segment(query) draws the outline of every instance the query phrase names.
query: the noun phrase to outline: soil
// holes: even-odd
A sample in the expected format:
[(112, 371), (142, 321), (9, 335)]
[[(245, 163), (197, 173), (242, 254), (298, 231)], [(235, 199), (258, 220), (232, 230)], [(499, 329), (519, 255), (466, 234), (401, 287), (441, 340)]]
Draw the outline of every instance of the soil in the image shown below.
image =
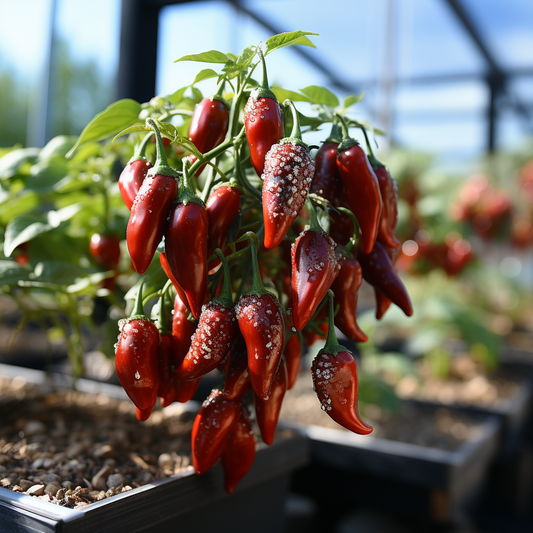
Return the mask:
[(35, 496), (42, 500), (71, 508), (83, 508), (89, 504), (175, 474), (192, 471), (190, 443), (190, 435), (195, 414), (184, 410), (182, 405), (174, 404), (163, 410), (155, 411), (147, 422), (139, 422), (135, 416), (135, 409), (131, 402), (94, 394), (92, 395), (70, 391), (43, 395), (37, 386), (30, 386), (21, 378), (11, 379), (0, 378), (0, 486), (18, 492)]
[[(444, 407), (435, 408), (410, 402), (402, 402), (401, 407), (397, 413), (387, 414), (376, 405), (368, 405), (362, 415), (365, 421), (374, 427), (373, 436), (403, 442), (442, 449), (449, 451), (456, 451), (467, 441), (473, 438), (483, 422), (482, 418)], [(325, 412), (320, 409), (320, 404), (312, 388), (310, 373), (306, 372), (301, 374), (293, 388), (286, 393), (281, 413), (281, 419), (290, 422), (315, 425), (346, 431), (343, 427), (334, 422)]]

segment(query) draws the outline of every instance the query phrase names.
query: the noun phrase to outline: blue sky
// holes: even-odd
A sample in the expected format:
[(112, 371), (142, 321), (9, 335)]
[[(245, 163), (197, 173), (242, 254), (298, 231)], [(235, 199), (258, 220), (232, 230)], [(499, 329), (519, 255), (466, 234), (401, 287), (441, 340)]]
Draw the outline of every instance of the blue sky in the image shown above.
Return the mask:
[[(396, 86), (393, 100), (395, 137), (411, 147), (447, 153), (473, 154), (482, 150), (485, 143), (485, 121), (483, 113), (489, 97), (485, 85), (476, 80), (436, 85), (417, 85), (409, 81), (418, 76), (430, 75), (486, 72), (487, 64), (445, 1), (435, 0), (329, 0), (244, 0), (244, 5), (281, 31), (300, 29), (318, 32), (320, 36), (313, 39), (318, 48), (310, 52), (352, 83), (355, 91), (366, 90), (364, 104), (360, 106), (361, 116), (376, 123), (375, 111), (383, 108), (387, 99), (375, 82), (390, 71), (385, 62), (386, 40), (390, 39), (394, 62), (393, 74), (402, 79), (402, 84)], [(198, 65), (190, 63), (173, 63), (179, 56), (211, 49), (238, 52), (246, 45), (268, 39), (269, 33), (251, 18), (238, 14), (226, 2), (193, 2), (162, 10), (160, 29), (157, 92), (168, 93), (192, 81)], [(82, 60), (93, 59), (98, 64), (103, 76), (111, 76), (117, 70), (121, 0), (56, 0), (56, 28), (58, 35), (67, 40), (72, 57)], [(0, 0), (0, 68), (7, 66), (16, 72), (21, 81), (30, 85), (38, 82), (47, 45), (51, 0)], [(505, 65), (514, 68), (533, 67), (533, 2), (529, 0), (462, 0), (467, 11), (476, 13), (476, 22), (484, 31), (493, 53)], [(327, 85), (327, 79), (290, 49), (283, 49), (268, 57), (269, 79), (293, 90), (312, 84)], [(516, 145), (524, 135), (523, 129), (512, 115), (503, 125), (506, 145)], [(513, 82), (515, 92), (532, 102), (533, 82), (531, 77)], [(386, 15), (389, 4), (393, 9), (393, 31), (388, 33)], [(212, 89), (207, 81), (201, 88), (208, 94)]]

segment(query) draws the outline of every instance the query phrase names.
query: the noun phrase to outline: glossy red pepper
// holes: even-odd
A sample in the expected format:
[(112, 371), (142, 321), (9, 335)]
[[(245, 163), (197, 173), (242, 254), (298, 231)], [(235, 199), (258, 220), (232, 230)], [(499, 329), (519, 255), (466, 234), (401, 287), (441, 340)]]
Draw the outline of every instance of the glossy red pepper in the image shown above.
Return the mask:
[(315, 156), (315, 170), (313, 180), (311, 186), (311, 192), (331, 201), (339, 196), (342, 188), (343, 183), (338, 171), (337, 164), (337, 149), (340, 142), (338, 128), (334, 124), (331, 134), (321, 146)]
[(251, 383), (255, 393), (259, 398), (266, 399), (270, 394), (270, 390), (275, 372), (279, 364), (285, 339), (285, 329), (283, 311), (276, 297), (265, 289), (261, 279), (257, 259), (257, 243), (251, 239), (250, 244), (252, 258), (253, 278), (251, 290), (244, 294), (237, 303), (236, 310), (239, 327), (246, 343), (248, 359), (248, 365)]
[(191, 443), (194, 470), (197, 475), (203, 475), (214, 465), (221, 455), (229, 438), (236, 428), (241, 409), (240, 401), (229, 400), (225, 398), (221, 391), (215, 389), (204, 402), (193, 423)]
[(177, 282), (185, 292), (190, 309), (194, 317), (198, 320), (207, 292), (208, 219), (204, 203), (187, 189), (180, 198), (179, 203), (172, 209), (165, 239), (165, 254), (171, 270)]
[(98, 264), (104, 268), (108, 269), (112, 269), (116, 268), (119, 262), (121, 253), (120, 248), (121, 239), (115, 235), (103, 235), (95, 233), (91, 238), (89, 249), (91, 255)]
[(273, 145), (279, 142), (284, 137), (284, 129), (281, 108), (273, 92), (269, 90), (265, 63), (261, 51), (259, 51), (263, 67), (263, 77), (261, 86), (253, 90), (248, 100), (244, 109), (244, 124), (249, 147), (252, 164), (258, 176), (262, 176), (264, 168), (266, 155)]
[(354, 359), (351, 353), (339, 344), (336, 338), (333, 325), (333, 295), (330, 290), (329, 297), (329, 309), (330, 325), (326, 345), (316, 356), (313, 360), (311, 370), (314, 389), (321, 404), (321, 408), (335, 421), (350, 431), (364, 435), (371, 433), (373, 428), (361, 420), (357, 408), (358, 390), (357, 367)]
[(226, 364), (226, 378), (223, 393), (229, 399), (241, 399), (251, 388), (251, 384), (248, 363), (246, 344), (242, 335), (239, 330), (237, 337), (231, 348), (228, 360)]
[(198, 325), (192, 339), (190, 348), (183, 361), (177, 370), (177, 378), (184, 380), (197, 379), (218, 367), (226, 358), (236, 338), (239, 329), (232, 300), (229, 272), (227, 264), (221, 251), (217, 249), (218, 254), (223, 263), (224, 269), (224, 283), (222, 294), (211, 301), (203, 308)]
[[(329, 234), (336, 243), (342, 246), (346, 246), (354, 236), (355, 229), (353, 219), (347, 214), (338, 209), (330, 213), (332, 220)], [(343, 186), (340, 196), (334, 199), (332, 202), (333, 207), (337, 208), (341, 207), (351, 209), (346, 199), (346, 192)]]
[(131, 212), (134, 201), (148, 172), (152, 167), (152, 163), (146, 160), (145, 155), (146, 147), (150, 139), (155, 140), (152, 133), (148, 133), (143, 140), (138, 149), (123, 170), (119, 178), (118, 183), (120, 193), (125, 204)]
[(163, 270), (169, 279), (172, 283), (180, 299), (189, 311), (189, 308), (187, 298), (185, 293), (177, 281), (169, 266), (168, 261), (164, 253), (160, 253), (159, 257), (161, 266)]
[(368, 337), (359, 327), (356, 319), (358, 296), (358, 292), (363, 280), (362, 269), (357, 259), (353, 258), (343, 257), (340, 272), (338, 276), (334, 281), (331, 288), (335, 294), (335, 306), (339, 306), (338, 314), (336, 316), (336, 325), (341, 332), (348, 338), (356, 342), (366, 342)]
[(172, 321), (173, 353), (174, 353), (173, 362), (176, 368), (181, 364), (191, 345), (191, 339), (196, 329), (197, 322), (188, 320), (189, 310), (178, 294), (175, 299), (174, 304), (174, 311)]
[(247, 411), (244, 406), (241, 406), (241, 411), (238, 418), (237, 424), (233, 432), (230, 436), (222, 453), (221, 457), (221, 461), (225, 476), (224, 484), (225, 490), (228, 494), (232, 494), (240, 481), (249, 471), (255, 458), (256, 449), (256, 441), (250, 418)]
[(302, 142), (297, 113), (291, 101), (294, 119), (294, 125), (291, 137), (283, 139), (279, 144), (274, 144), (266, 156), (263, 178), (262, 202), (264, 225), (264, 246), (269, 249), (274, 248), (280, 244), (291, 225), (298, 215), (304, 204), (312, 182), (315, 167), (307, 148)]
[(288, 381), (287, 370), (284, 358), (282, 357), (273, 381), (270, 394), (268, 398), (262, 399), (254, 394), (254, 402), (257, 422), (260, 430), (263, 441), (268, 445), (273, 444), (275, 433), (284, 396), (288, 387)]
[(122, 386), (136, 407), (141, 411), (152, 410), (157, 397), (159, 382), (158, 365), (157, 361), (160, 342), (160, 335), (156, 326), (143, 314), (142, 303), (142, 284), (138, 292), (135, 308), (133, 314), (130, 318), (119, 323), (121, 333), (115, 349), (115, 365), (118, 378)]
[(409, 295), (402, 281), (398, 275), (391, 260), (384, 246), (377, 240), (371, 254), (366, 254), (359, 250), (357, 258), (362, 268), (363, 274), (363, 278), (374, 287), (376, 287), (396, 305), (408, 316), (412, 316), (413, 310)]
[(137, 272), (142, 274), (146, 271), (163, 236), (166, 225), (166, 220), (172, 204), (178, 192), (177, 173), (168, 166), (158, 131), (156, 129), (156, 135), (158, 139), (157, 150), (157, 160), (155, 166), (151, 169), (144, 181), (132, 207), (127, 229), (127, 244), (134, 268)]
[[(291, 266), (292, 264), (291, 287), (292, 319), (294, 327), (299, 331), (303, 329), (328, 291), (340, 270), (339, 258), (336, 253), (336, 243), (325, 233), (309, 229), (300, 234), (294, 243), (292, 249)], [(311, 228), (319, 226), (312, 223)]]
[(163, 398), (168, 397), (173, 390), (174, 356), (172, 329), (169, 322), (170, 314), (165, 312), (166, 286), (159, 302), (159, 309), (157, 323), (161, 341), (159, 346), (158, 355), (158, 366), (159, 380), (158, 397)]
[(284, 351), (284, 357), (287, 369), (287, 389), (291, 389), (294, 385), (297, 379), (300, 370), (301, 360), (301, 344), (299, 334), (293, 334), (287, 342)]
[(228, 230), (232, 223), (239, 213), (242, 191), (231, 183), (227, 183), (222, 185), (214, 190), (209, 197), (206, 203), (206, 209), (209, 221), (209, 230), (208, 230), (210, 250), (214, 251), (217, 248), (222, 249), (225, 241)]
[[(189, 138), (203, 155), (208, 152), (223, 142), (227, 133), (229, 124), (229, 111), (227, 106), (221, 95), (216, 95), (203, 99), (195, 108), (191, 119), (191, 123), (189, 131)], [(202, 165), (195, 174), (196, 178), (200, 175), (205, 165)]]
[(360, 227), (361, 235), (361, 241), (360, 246), (364, 253), (370, 253), (377, 238), (382, 207), (382, 200), (378, 180), (369, 162), (367, 155), (355, 140), (349, 137), (345, 123), (341, 122), (343, 130), (343, 140), (338, 148), (337, 163), (339, 172), (345, 186), (348, 201)]

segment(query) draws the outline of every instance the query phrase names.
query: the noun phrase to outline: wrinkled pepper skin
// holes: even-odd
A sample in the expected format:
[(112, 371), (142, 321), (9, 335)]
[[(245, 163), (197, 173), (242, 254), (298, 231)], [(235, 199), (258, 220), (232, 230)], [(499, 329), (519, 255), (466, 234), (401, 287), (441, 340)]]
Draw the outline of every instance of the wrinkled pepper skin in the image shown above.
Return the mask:
[(398, 221), (398, 191), (396, 182), (392, 178), (387, 168), (381, 164), (372, 164), (373, 168), (378, 181), (382, 202), (382, 210), (379, 225), (377, 239), (389, 246), (396, 248), (401, 244), (395, 236), (395, 233)]
[(373, 428), (362, 421), (359, 416), (357, 408), (358, 391), (357, 368), (353, 355), (347, 351), (340, 351), (335, 355), (320, 351), (313, 360), (311, 370), (314, 390), (320, 402), (322, 410), (328, 414), (333, 420), (350, 431), (363, 435), (371, 433)]
[(337, 244), (327, 235), (312, 230), (308, 230), (301, 233), (292, 246), (291, 261), (291, 288), (292, 316), (293, 324), (297, 331), (301, 331), (310, 319), (326, 294), (340, 271), (339, 259), (335, 251)]
[(250, 151), (251, 161), (254, 168), (258, 176), (261, 177), (263, 173), (265, 164), (265, 158), (268, 151), (283, 138), (284, 134), (283, 119), (280, 105), (275, 99), (267, 97), (256, 98), (252, 95), (250, 96), (244, 109), (244, 121), (245, 129)]
[(294, 385), (297, 379), (300, 370), (301, 360), (301, 344), (299, 334), (293, 334), (287, 342), (284, 351), (284, 357), (287, 369), (287, 389), (291, 389)]
[(314, 173), (315, 166), (306, 147), (301, 144), (295, 144), (291, 142), (286, 142), (282, 144), (274, 144), (266, 156), (263, 178), (262, 202), (264, 223), (264, 246), (269, 249), (274, 248), (280, 244), (288, 230), (302, 208), (310, 188)]
[(378, 289), (396, 305), (408, 316), (412, 316), (413, 310), (409, 295), (402, 281), (398, 275), (390, 258), (385, 247), (378, 241), (370, 254), (366, 254), (359, 250), (357, 258), (362, 268), (363, 274), (363, 278), (374, 287)]
[(163, 270), (167, 276), (171, 281), (177, 293), (187, 309), (188, 311), (189, 307), (188, 302), (185, 293), (177, 281), (172, 272), (169, 265), (165, 254), (160, 252), (160, 263)]
[(254, 399), (256, 418), (264, 442), (268, 445), (273, 444), (276, 429), (282, 404), (287, 388), (288, 376), (285, 361), (281, 358), (280, 363), (275, 375), (272, 385), (270, 394), (268, 398), (262, 399), (254, 395)]
[(242, 398), (251, 388), (250, 376), (248, 366), (248, 360), (246, 344), (242, 335), (239, 330), (237, 337), (232, 346), (226, 366), (226, 379), (223, 392), (227, 398), (233, 400)]
[(241, 411), (235, 428), (228, 440), (221, 456), (221, 461), (224, 472), (224, 486), (225, 490), (228, 494), (232, 494), (240, 481), (249, 471), (255, 459), (256, 447), (256, 441), (249, 415), (245, 408), (241, 405)]
[(339, 310), (335, 318), (335, 324), (340, 331), (348, 338), (356, 342), (366, 342), (368, 337), (359, 327), (356, 320), (358, 292), (363, 280), (363, 276), (362, 269), (357, 259), (345, 257), (341, 262), (341, 266), (340, 273), (334, 281), (331, 287), (335, 295), (335, 307), (339, 306)]
[(206, 296), (207, 288), (208, 218), (205, 208), (196, 202), (191, 201), (186, 204), (179, 202), (171, 212), (169, 224), (165, 240), (165, 253), (168, 263), (176, 281), (185, 293), (192, 315), (198, 320)]
[(156, 400), (159, 386), (158, 359), (158, 353), (160, 341), (160, 335), (156, 325), (146, 319), (133, 319), (121, 324), (121, 332), (116, 346), (115, 357), (115, 365), (118, 378), (122, 386), (132, 401), (140, 411), (152, 410)]
[(152, 163), (144, 159), (138, 159), (126, 165), (123, 170), (118, 181), (119, 190), (122, 198), (125, 204), (131, 212), (131, 210), (136, 197), (150, 168), (152, 168)]
[(240, 401), (234, 401), (226, 399), (221, 391), (215, 389), (204, 402), (193, 424), (191, 440), (193, 464), (196, 475), (203, 475), (214, 465), (221, 455), (229, 438), (236, 428), (241, 409)]
[(120, 248), (121, 239), (117, 236), (113, 235), (103, 235), (95, 233), (91, 238), (89, 249), (91, 255), (98, 264), (107, 269), (112, 269), (116, 268), (119, 262), (121, 253)]
[(240, 210), (240, 204), (242, 193), (237, 187), (233, 187), (229, 185), (222, 185), (212, 192), (206, 203), (206, 209), (209, 221), (209, 246), (212, 251), (218, 248), (222, 249), (225, 241), (228, 230), (234, 220), (237, 216)]
[(364, 253), (371, 253), (378, 234), (380, 218), (382, 209), (382, 200), (378, 180), (370, 164), (366, 154), (358, 144), (338, 153), (337, 162), (339, 173), (345, 185), (348, 201), (360, 227), (361, 233), (361, 248)]
[(204, 308), (200, 317), (198, 325), (192, 339), (190, 348), (183, 361), (176, 371), (179, 379), (186, 380), (197, 379), (218, 367), (226, 358), (231, 347), (237, 336), (238, 328), (235, 312), (233, 308), (228, 309), (219, 303), (211, 301)]
[(127, 229), (127, 244), (134, 268), (138, 273), (142, 274), (146, 271), (163, 236), (165, 230), (167, 217), (174, 199), (178, 191), (178, 184), (175, 178), (159, 174), (154, 176), (147, 176), (142, 185), (132, 207)]
[(262, 399), (266, 399), (270, 394), (270, 390), (281, 356), (285, 338), (283, 311), (277, 299), (271, 294), (266, 293), (260, 296), (255, 294), (246, 294), (241, 297), (236, 307), (236, 311), (239, 327), (246, 344), (250, 379), (255, 394)]

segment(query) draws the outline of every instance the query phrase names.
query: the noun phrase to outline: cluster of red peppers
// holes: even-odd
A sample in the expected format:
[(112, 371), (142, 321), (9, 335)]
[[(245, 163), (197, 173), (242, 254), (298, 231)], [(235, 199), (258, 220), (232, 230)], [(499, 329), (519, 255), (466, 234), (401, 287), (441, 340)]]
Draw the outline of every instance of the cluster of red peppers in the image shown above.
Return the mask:
[[(311, 368), (314, 386), (323, 411), (340, 424), (355, 433), (368, 434), (373, 429), (361, 420), (357, 411), (357, 368), (352, 354), (336, 342), (334, 323), (349, 338), (360, 343), (368, 339), (356, 324), (357, 296), (363, 278), (375, 288), (379, 317), (393, 302), (409, 316), (412, 312), (409, 296), (396, 271), (395, 262), (400, 244), (394, 235), (397, 222), (397, 197), (395, 185), (386, 168), (373, 157), (369, 158), (352, 137), (342, 116), (337, 118), (332, 133), (313, 158), (302, 140), (298, 113), (293, 103), (287, 100), (282, 107), (292, 110), (292, 133), (285, 138), (284, 112), (268, 85), (264, 60), (259, 50), (263, 66), (263, 83), (251, 92), (244, 108), (242, 133), (233, 137), (232, 117), (237, 116), (235, 98), (228, 118), (220, 98), (206, 99), (196, 106), (189, 136), (203, 157), (184, 157), (182, 173), (169, 166), (158, 127), (153, 120), (147, 119), (157, 141), (157, 160), (153, 166), (137, 153), (123, 172), (118, 183), (125, 202), (131, 210), (127, 231), (127, 246), (136, 272), (145, 274), (159, 246), (159, 261), (169, 280), (160, 292), (158, 327), (143, 314), (142, 280), (132, 317), (122, 323), (116, 350), (116, 370), (121, 383), (136, 407), (140, 421), (149, 417), (158, 397), (162, 406), (191, 399), (204, 375), (217, 369), (224, 374), (223, 384), (208, 396), (196, 418), (192, 433), (193, 464), (197, 474), (205, 474), (220, 458), (225, 472), (225, 489), (231, 493), (253, 464), (256, 444), (251, 407), (262, 441), (272, 445), (285, 392), (293, 386), (300, 371), (302, 340), (317, 330), (317, 320), (328, 324), (317, 331), (327, 333), (327, 343), (314, 360)], [(210, 192), (209, 180), (199, 196), (195, 180), (211, 159), (233, 149), (233, 177)], [(248, 148), (252, 167), (263, 182), (261, 193), (250, 183), (243, 162)], [(175, 292), (171, 324), (164, 302)], [(329, 233), (321, 226), (319, 207), (330, 221)], [(241, 142), (245, 133), (248, 146)]]

